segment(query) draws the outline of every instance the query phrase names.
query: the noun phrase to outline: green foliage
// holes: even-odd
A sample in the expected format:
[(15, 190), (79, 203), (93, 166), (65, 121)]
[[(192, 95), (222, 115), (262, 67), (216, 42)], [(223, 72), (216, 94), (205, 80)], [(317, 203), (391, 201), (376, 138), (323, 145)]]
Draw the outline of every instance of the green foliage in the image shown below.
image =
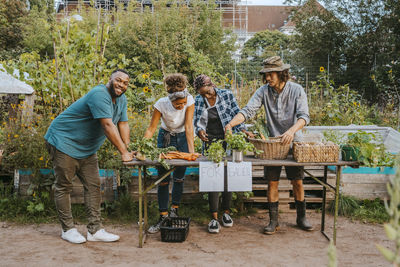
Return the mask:
[(22, 49), (21, 44), (23, 37), (22, 31), (23, 25), (20, 20), (27, 14), (26, 6), (25, 1), (21, 0), (0, 0), (0, 60), (14, 57), (20, 53)]
[[(330, 66), (329, 64), (330, 73), (339, 73), (341, 63), (343, 59), (343, 51), (347, 35), (348, 29), (345, 24), (332, 13), (321, 7), (316, 0), (310, 0), (305, 3), (302, 8), (296, 9), (292, 18), (296, 26), (296, 30), (290, 43), (290, 49), (295, 52), (291, 58), (292, 68), (296, 75), (304, 78), (305, 71), (313, 73), (321, 66), (328, 68), (327, 64), (328, 54), (330, 57)], [(314, 79), (315, 75), (308, 78)]]
[[(116, 25), (110, 33), (109, 48), (106, 52), (106, 57), (111, 59), (123, 51), (128, 59), (133, 59), (128, 68), (133, 72), (152, 73), (159, 72), (155, 75), (160, 78), (169, 73), (178, 72), (186, 74), (190, 80), (200, 73), (208, 74), (213, 77), (218, 76), (218, 72), (223, 71), (222, 66), (231, 62), (230, 53), (233, 49), (235, 40), (227, 35), (220, 22), (221, 13), (212, 8), (214, 4), (201, 1), (191, 1), (191, 9), (183, 5), (172, 5), (165, 9), (166, 1), (154, 2), (155, 12), (146, 11), (142, 12), (132, 12), (133, 7), (124, 10), (120, 9), (114, 14)], [(134, 59), (141, 63), (135, 64)]]
[(255, 135), (255, 138), (259, 139), (263, 139), (268, 140), (268, 136), (269, 136), (268, 130), (266, 126), (266, 124), (263, 118), (262, 118), (254, 121), (254, 124), (250, 127), (247, 129), (250, 131)]
[(226, 152), (223, 146), (223, 140), (219, 140), (215, 142), (213, 142), (210, 144), (205, 154), (209, 160), (213, 161), (215, 163), (220, 163), (226, 155)]
[(389, 197), (390, 195), (390, 202), (385, 200), (385, 208), (388, 214), (389, 218), (389, 223), (385, 224), (384, 227), (388, 239), (394, 242), (394, 251), (391, 250), (380, 245), (376, 245), (380, 251), (387, 260), (395, 266), (400, 266), (400, 156), (398, 156), (396, 160), (397, 171), (395, 176), (391, 178), (387, 186)]
[(42, 58), (47, 57), (54, 57), (53, 41), (52, 39), (53, 35), (51, 34), (52, 30), (52, 17), (48, 18), (45, 10), (39, 11), (35, 8), (31, 9), (27, 16), (21, 18), (21, 22), (22, 22), (24, 26), (22, 30), (23, 38), (22, 45), (24, 46), (24, 50), (28, 52), (37, 52)]
[(355, 133), (348, 133), (347, 144), (359, 151), (359, 156), (358, 160), (365, 166), (370, 167), (384, 166), (393, 167), (394, 165), (395, 156), (392, 154), (385, 151), (385, 147), (377, 137), (372, 133), (368, 133), (364, 131), (358, 131)]
[[(389, 221), (389, 216), (387, 215), (383, 201), (378, 198), (374, 200), (360, 200), (354, 197), (342, 195), (340, 195), (339, 202), (339, 207), (338, 211), (339, 215), (348, 217), (365, 222), (374, 223), (383, 223)], [(332, 201), (330, 205), (330, 210), (333, 214), (334, 210), (335, 201)]]
[(240, 133), (230, 133), (226, 134), (225, 139), (225, 140), (227, 144), (230, 149), (240, 151), (244, 153), (242, 154), (246, 154), (247, 152), (251, 152), (255, 151), (255, 148), (253, 144), (249, 143), (246, 139), (246, 134), (242, 132), (238, 132)]
[(318, 77), (317, 82), (311, 82), (311, 87), (308, 91), (308, 100), (310, 108), (310, 119), (312, 125), (347, 125), (351, 124), (362, 125), (374, 123), (374, 119), (376, 111), (375, 107), (371, 106), (363, 100), (360, 94), (353, 90), (347, 85), (335, 87), (333, 81), (329, 80), (329, 77), (323, 69)]
[(15, 119), (5, 124), (3, 129), (4, 133), (4, 138), (6, 141), (4, 145), (4, 156), (2, 164), (3, 169), (11, 172), (15, 169), (29, 168), (37, 171), (42, 168), (51, 168), (51, 163), (48, 154), (46, 150), (44, 136), (51, 121), (50, 118), (39, 115), (32, 117), (32, 121), (26, 122)]
[(248, 80), (259, 77), (259, 71), (261, 68), (263, 60), (266, 58), (277, 55), (281, 56), (282, 53), (289, 54), (288, 49), (289, 43), (291, 37), (276, 30), (275, 31), (265, 30), (257, 33), (245, 43), (241, 53), (241, 60), (238, 66), (239, 72)]
[(170, 167), (165, 160), (166, 159), (160, 158), (161, 154), (166, 153), (169, 151), (176, 151), (176, 147), (159, 148), (157, 147), (152, 139), (143, 138), (137, 140), (129, 145), (129, 149), (137, 152), (136, 158), (140, 160), (144, 160), (149, 159), (153, 161), (155, 160), (159, 162), (166, 170), (170, 169)]

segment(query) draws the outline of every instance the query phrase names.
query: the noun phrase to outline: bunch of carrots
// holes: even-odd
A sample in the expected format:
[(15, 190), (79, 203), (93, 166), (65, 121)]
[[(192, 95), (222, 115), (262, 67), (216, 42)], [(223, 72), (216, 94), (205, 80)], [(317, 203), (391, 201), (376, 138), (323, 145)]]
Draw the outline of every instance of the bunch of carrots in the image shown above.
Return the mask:
[(160, 156), (163, 159), (181, 159), (189, 161), (194, 161), (199, 157), (202, 155), (198, 153), (191, 153), (175, 151), (170, 151), (167, 153), (161, 153)]

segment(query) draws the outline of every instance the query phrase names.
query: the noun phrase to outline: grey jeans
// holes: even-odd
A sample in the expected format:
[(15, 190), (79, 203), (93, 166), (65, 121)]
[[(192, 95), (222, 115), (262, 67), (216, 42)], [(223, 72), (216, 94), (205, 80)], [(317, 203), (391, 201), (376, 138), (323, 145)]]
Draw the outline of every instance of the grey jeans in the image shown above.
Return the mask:
[(93, 234), (102, 228), (101, 221), (101, 215), (100, 206), (101, 202), (100, 181), (97, 155), (94, 154), (84, 159), (75, 159), (58, 150), (52, 145), (46, 142), (46, 147), (50, 155), (52, 161), (55, 174), (55, 202), (60, 222), (64, 231), (74, 228), (74, 224), (72, 216), (70, 195), (73, 188), (73, 181), (76, 175), (79, 178), (83, 185), (84, 189), (84, 199), (88, 220), (87, 230)]

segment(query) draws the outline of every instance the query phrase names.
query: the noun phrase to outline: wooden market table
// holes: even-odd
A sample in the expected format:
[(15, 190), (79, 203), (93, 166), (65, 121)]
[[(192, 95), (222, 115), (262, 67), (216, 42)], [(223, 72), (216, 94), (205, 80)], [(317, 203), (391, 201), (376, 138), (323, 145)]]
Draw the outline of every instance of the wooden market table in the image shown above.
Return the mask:
[[(336, 229), (338, 213), (339, 191), (342, 165), (343, 166), (359, 167), (359, 163), (355, 161), (345, 161), (316, 163), (312, 162), (301, 163), (297, 162), (291, 157), (284, 160), (269, 160), (259, 159), (252, 157), (244, 157), (244, 161), (251, 162), (253, 166), (297, 166), (301, 167), (310, 166), (324, 166), (324, 176), (322, 180), (310, 174), (308, 171), (304, 170), (310, 177), (323, 186), (323, 197), (321, 223), (321, 232), (329, 241), (330, 239), (325, 232), (326, 189), (332, 191), (335, 195), (334, 221), (333, 228), (333, 241), (336, 246)], [(175, 170), (175, 168), (180, 166), (191, 167), (198, 167), (200, 162), (209, 160), (203, 156), (194, 161), (189, 161), (176, 159), (165, 161), (171, 166), (170, 170), (157, 180), (151, 182), (151, 184), (146, 187), (145, 185), (148, 178), (146, 170), (148, 166), (161, 166), (159, 162), (150, 160), (140, 161), (135, 159), (129, 162), (124, 162), (124, 165), (131, 168), (138, 167), (138, 182), (139, 204), (139, 247), (141, 248), (145, 240), (146, 231), (148, 227), (147, 198), (147, 193)], [(327, 184), (327, 178), (328, 166), (336, 166), (336, 181), (335, 185)], [(230, 156), (226, 159), (230, 162)]]

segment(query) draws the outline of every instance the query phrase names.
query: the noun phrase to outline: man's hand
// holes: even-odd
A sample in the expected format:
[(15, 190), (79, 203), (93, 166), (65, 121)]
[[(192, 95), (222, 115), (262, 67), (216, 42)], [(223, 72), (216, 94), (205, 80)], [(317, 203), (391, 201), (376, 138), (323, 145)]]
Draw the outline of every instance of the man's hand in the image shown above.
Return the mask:
[(128, 152), (124, 153), (121, 155), (123, 163), (124, 162), (128, 162), (133, 160), (134, 156), (134, 153), (136, 152)]
[(252, 132), (244, 130), (243, 131), (247, 136), (247, 137), (251, 138), (255, 138), (255, 136)]
[(208, 136), (208, 135), (204, 130), (200, 130), (198, 133), (199, 138), (203, 141), (206, 142), (208, 142), (209, 141)]
[(281, 138), (281, 143), (283, 143), (285, 145), (289, 144), (293, 141), (295, 132), (293, 132), (293, 131), (289, 129), (289, 130), (285, 132), (285, 133), (280, 136)]

